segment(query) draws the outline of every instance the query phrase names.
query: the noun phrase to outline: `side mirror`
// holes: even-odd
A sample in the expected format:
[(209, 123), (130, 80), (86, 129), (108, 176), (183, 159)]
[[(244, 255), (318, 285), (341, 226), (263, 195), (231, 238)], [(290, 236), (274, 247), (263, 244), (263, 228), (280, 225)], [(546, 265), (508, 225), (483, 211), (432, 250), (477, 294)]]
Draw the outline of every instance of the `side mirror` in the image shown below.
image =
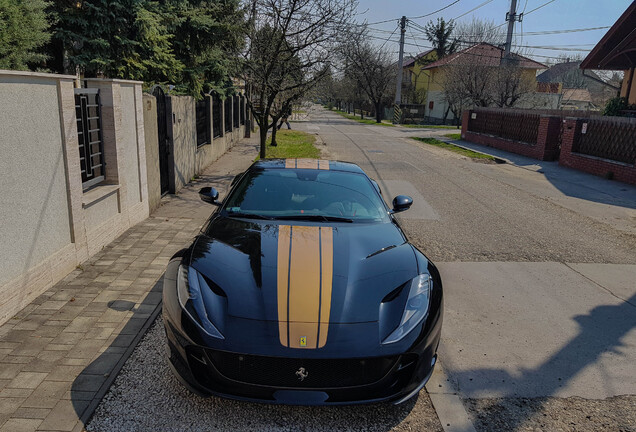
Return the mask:
[(403, 195), (397, 195), (393, 200), (393, 208), (392, 213), (396, 213), (408, 210), (413, 203), (413, 199), (409, 196)]
[(211, 187), (204, 187), (199, 190), (199, 196), (202, 201), (212, 204), (217, 205), (221, 205), (217, 201), (219, 194), (217, 190), (215, 188)]

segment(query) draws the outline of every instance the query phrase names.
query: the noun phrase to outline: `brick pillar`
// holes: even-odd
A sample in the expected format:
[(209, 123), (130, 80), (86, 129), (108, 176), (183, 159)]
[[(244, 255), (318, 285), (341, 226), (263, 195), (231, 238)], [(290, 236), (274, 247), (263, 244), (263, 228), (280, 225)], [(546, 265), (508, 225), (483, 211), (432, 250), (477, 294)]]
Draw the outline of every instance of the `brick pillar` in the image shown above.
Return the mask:
[(461, 138), (463, 139), (465, 138), (465, 134), (467, 130), (468, 126), (468, 124), (472, 110), (464, 110), (462, 113), (462, 119)]
[(563, 120), (563, 130), (561, 142), (561, 149), (559, 159), (559, 164), (565, 166), (571, 166), (570, 159), (571, 154), (575, 148), (576, 141), (580, 128), (580, 119), (568, 117)]
[(541, 160), (555, 160), (558, 155), (558, 149), (559, 129), (561, 126), (561, 119), (557, 117), (542, 115), (540, 119), (539, 128), (537, 138), (537, 142), (538, 158)]

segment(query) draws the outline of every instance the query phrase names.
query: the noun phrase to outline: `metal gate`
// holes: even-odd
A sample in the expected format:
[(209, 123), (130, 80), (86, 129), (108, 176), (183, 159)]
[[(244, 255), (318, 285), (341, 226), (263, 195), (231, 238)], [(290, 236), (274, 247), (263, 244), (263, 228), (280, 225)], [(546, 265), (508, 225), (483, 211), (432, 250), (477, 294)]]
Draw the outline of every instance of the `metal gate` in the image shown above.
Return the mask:
[(161, 191), (162, 195), (168, 193), (169, 189), (169, 141), (167, 120), (167, 109), (166, 96), (163, 90), (160, 86), (154, 86), (152, 90), (152, 95), (156, 97), (157, 109), (158, 143), (159, 147), (159, 161), (160, 175)]

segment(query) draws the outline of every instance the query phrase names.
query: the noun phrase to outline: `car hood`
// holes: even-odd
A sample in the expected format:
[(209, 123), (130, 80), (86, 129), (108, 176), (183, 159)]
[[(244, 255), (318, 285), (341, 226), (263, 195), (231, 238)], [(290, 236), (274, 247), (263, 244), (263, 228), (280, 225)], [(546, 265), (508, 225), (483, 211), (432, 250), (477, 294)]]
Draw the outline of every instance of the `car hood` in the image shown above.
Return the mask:
[(343, 324), (378, 322), (380, 313), (380, 305), (383, 299), (417, 275), (417, 263), (414, 252), (395, 223), (360, 224), (356, 223), (342, 223), (330, 225), (289, 221), (259, 221), (218, 217), (213, 218), (193, 246), (189, 265), (201, 275), (202, 289), (207, 288), (224, 297), (226, 316), (282, 323), (281, 334), (291, 332), (286, 326), (293, 321), (310, 323)]

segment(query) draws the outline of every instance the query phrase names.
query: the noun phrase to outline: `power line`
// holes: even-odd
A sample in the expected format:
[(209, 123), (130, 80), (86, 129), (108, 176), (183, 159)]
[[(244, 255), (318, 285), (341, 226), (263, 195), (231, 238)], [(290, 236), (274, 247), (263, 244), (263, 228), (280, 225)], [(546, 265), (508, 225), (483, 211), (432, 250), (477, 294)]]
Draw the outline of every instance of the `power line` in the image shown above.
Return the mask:
[(528, 0), (526, 0), (525, 3), (522, 13), (523, 15), (525, 12), (528, 4)]
[(471, 13), (480, 8), (493, 1), (494, 0), (486, 0), (484, 2), (472, 9), (452, 19), (455, 20), (456, 20), (462, 17)]
[(386, 44), (391, 38), (395, 33), (396, 32), (398, 27), (396, 27), (391, 34), (385, 41), (382, 45), (381, 44), (380, 50), (382, 50)]
[(576, 48), (568, 48), (556, 46), (535, 46), (517, 45), (513, 45), (515, 44), (511, 45), (520, 48), (529, 48), (533, 49), (552, 50), (562, 51), (583, 52), (588, 52), (592, 51), (590, 49)]
[(390, 22), (399, 20), (399, 18), (394, 18), (390, 19), (376, 22), (361, 24), (359, 24), (359, 26), (372, 25), (380, 24)]
[(423, 51), (421, 47), (417, 44), (417, 40), (413, 34), (412, 29), (411, 31), (411, 26), (408, 26), (409, 31), (411, 35), (411, 37), (417, 46), (420, 51)]
[(446, 9), (461, 1), (462, 0), (456, 0), (451, 3), (435, 11), (424, 15), (413, 17), (409, 17), (407, 18), (414, 19), (419, 19), (427, 17), (433, 15)]
[(530, 14), (552, 3), (557, 0), (551, 0), (547, 2), (524, 14), (526, 15)]
[(556, 30), (547, 31), (527, 32), (526, 31), (525, 36), (534, 35), (545, 35), (554, 34), (571, 33), (578, 32), (591, 31), (604, 29), (608, 29), (612, 26), (603, 26), (601, 27), (584, 28), (578, 29)]
[(415, 29), (420, 31), (421, 32), (426, 33), (427, 31), (425, 27), (413, 21), (409, 21), (409, 24), (414, 27), (415, 27)]

